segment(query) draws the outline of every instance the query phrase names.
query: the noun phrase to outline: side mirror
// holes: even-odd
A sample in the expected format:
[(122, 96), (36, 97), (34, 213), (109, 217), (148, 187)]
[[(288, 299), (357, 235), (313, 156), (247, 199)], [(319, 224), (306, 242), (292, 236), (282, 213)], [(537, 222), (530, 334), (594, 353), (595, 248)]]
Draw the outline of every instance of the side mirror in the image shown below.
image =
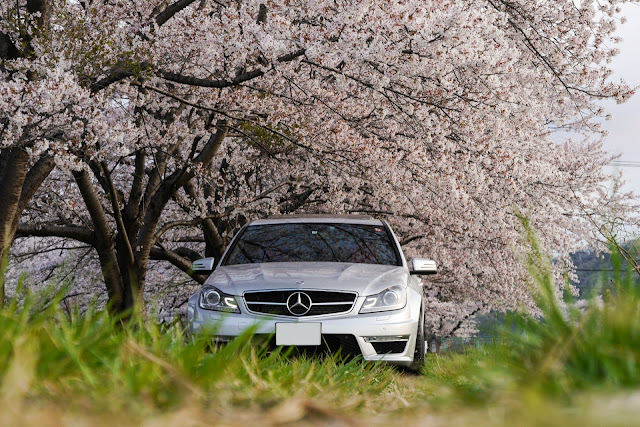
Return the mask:
[(207, 257), (209, 258), (205, 258), (194, 261), (192, 267), (192, 271), (197, 272), (195, 271), (202, 272), (209, 272), (213, 271), (215, 259), (212, 257)]
[(409, 274), (416, 275), (430, 275), (437, 274), (437, 266), (435, 261), (427, 259), (416, 258), (412, 260), (412, 268)]

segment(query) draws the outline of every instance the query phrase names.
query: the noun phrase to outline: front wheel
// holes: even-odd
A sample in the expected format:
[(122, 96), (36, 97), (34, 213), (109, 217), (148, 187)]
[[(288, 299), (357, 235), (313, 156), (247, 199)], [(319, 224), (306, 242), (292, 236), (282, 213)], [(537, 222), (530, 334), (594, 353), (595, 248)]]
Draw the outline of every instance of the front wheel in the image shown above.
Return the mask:
[(417, 373), (421, 369), (424, 364), (425, 360), (426, 346), (424, 330), (425, 317), (424, 308), (424, 301), (421, 305), (418, 328), (417, 331), (416, 342), (413, 361), (409, 368), (409, 369)]

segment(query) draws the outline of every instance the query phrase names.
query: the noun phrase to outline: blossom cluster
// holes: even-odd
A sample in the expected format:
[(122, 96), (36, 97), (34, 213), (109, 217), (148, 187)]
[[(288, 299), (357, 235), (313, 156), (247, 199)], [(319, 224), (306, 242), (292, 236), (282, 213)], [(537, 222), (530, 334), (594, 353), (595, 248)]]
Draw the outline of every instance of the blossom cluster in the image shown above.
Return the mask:
[[(611, 83), (608, 62), (617, 53), (613, 45), (620, 1), (566, 0), (505, 2), (501, 0), (406, 1), (265, 0), (193, 2), (164, 20), (165, 2), (148, 0), (133, 2), (58, 2), (49, 36), (32, 40), (38, 59), (13, 60), (0, 75), (0, 118), (4, 119), (0, 148), (29, 143), (35, 156), (50, 149), (62, 167), (50, 176), (50, 186), (33, 200), (25, 218), (39, 223), (81, 225), (91, 221), (68, 171), (92, 170), (103, 206), (112, 206), (96, 164), (105, 164), (122, 201), (131, 200), (137, 178), (142, 179), (152, 195), (164, 178), (192, 172), (198, 201), (184, 188), (177, 188), (164, 209), (156, 243), (166, 249), (205, 251), (197, 219), (212, 218), (225, 243), (245, 220), (276, 213), (307, 212), (368, 213), (388, 220), (406, 245), (408, 255), (435, 258), (443, 273), (426, 284), (430, 328), (439, 336), (463, 330), (470, 316), (479, 311), (511, 309), (532, 304), (519, 258), (526, 249), (519, 214), (526, 215), (538, 231), (542, 246), (566, 260), (570, 251), (595, 238), (594, 223), (612, 213), (625, 218), (633, 212), (629, 196), (608, 194), (603, 166), (612, 159), (603, 150), (598, 119), (605, 114), (595, 101), (606, 97), (622, 102), (634, 92), (623, 83)], [(223, 120), (230, 131), (216, 154), (206, 165), (197, 161)], [(118, 233), (116, 215), (107, 208), (114, 235)], [(12, 11), (0, 9), (0, 16), (8, 17)], [(6, 18), (0, 30), (11, 28)]]

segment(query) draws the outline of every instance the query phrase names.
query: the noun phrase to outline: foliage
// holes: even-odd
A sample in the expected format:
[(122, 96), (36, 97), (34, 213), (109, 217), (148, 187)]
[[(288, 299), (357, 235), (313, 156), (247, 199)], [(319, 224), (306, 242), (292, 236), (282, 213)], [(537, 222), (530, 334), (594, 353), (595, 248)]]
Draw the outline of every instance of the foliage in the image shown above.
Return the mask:
[(535, 264), (544, 264), (545, 260), (534, 243), (535, 257), (530, 260), (530, 271), (534, 272), (537, 285), (535, 299), (542, 313), (542, 320), (522, 313), (513, 317), (516, 332), (508, 335), (511, 342), (508, 348), (510, 360), (517, 361), (523, 371), (522, 380), (536, 384), (554, 393), (569, 394), (574, 390), (594, 387), (603, 388), (632, 387), (640, 385), (640, 287), (633, 270), (629, 265), (626, 275), (620, 272), (623, 267), (620, 254), (614, 253), (612, 257), (615, 270), (612, 281), (614, 287), (605, 294), (604, 302), (595, 295), (584, 310), (570, 305), (573, 301), (568, 297), (568, 306), (560, 305), (551, 273), (543, 268), (533, 269)]
[[(597, 253), (591, 250), (582, 250), (576, 252), (571, 255), (571, 259), (576, 269), (576, 275), (579, 282), (575, 285), (580, 289), (580, 296), (587, 298), (602, 285), (606, 286), (612, 276), (613, 268), (613, 264), (609, 253)], [(603, 281), (603, 273), (607, 279)]]
[[(610, 251), (596, 251), (592, 249), (584, 249), (571, 254), (571, 259), (572, 263), (575, 267), (575, 272), (578, 282), (574, 284), (580, 291), (580, 298), (588, 298), (594, 294), (601, 293), (606, 289), (612, 289), (616, 286), (611, 281), (616, 279), (614, 273), (624, 273), (626, 268), (620, 256), (612, 257)], [(624, 251), (628, 254), (630, 259), (640, 259), (638, 255), (638, 241), (634, 239), (620, 245), (620, 249)], [(614, 244), (610, 249), (615, 253), (619, 253)]]
[[(84, 414), (91, 416), (126, 414), (122, 421), (128, 424), (135, 424), (166, 412), (177, 411), (184, 407), (200, 408), (203, 417), (210, 416), (218, 417), (233, 413), (235, 421), (244, 419), (242, 412), (272, 413), (276, 420), (292, 421), (305, 416), (330, 416), (338, 410), (360, 411), (364, 410), (375, 411), (384, 394), (393, 392), (393, 371), (387, 367), (363, 363), (359, 360), (344, 361), (336, 355), (322, 359), (289, 356), (281, 349), (267, 351), (259, 346), (250, 346), (251, 330), (225, 346), (213, 347), (207, 340), (187, 338), (179, 326), (164, 328), (142, 318), (134, 318), (125, 324), (102, 310), (90, 310), (82, 315), (61, 310), (59, 302), (66, 292), (62, 289), (53, 297), (22, 291), (23, 298), (13, 298), (0, 313), (0, 420), (13, 425), (22, 415), (22, 411), (34, 412), (43, 404), (55, 413)], [(294, 405), (293, 413), (286, 409), (286, 405)]]
[(499, 335), (501, 345), (479, 349), (471, 349), (464, 355), (450, 355), (426, 365), (425, 375), (442, 383), (452, 385), (464, 400), (484, 403), (497, 395), (518, 393), (536, 395), (546, 399), (559, 397), (572, 401), (588, 392), (616, 392), (622, 389), (637, 389), (640, 385), (640, 287), (633, 269), (629, 267), (627, 274), (621, 272), (623, 266), (620, 255), (614, 252), (611, 259), (615, 270), (612, 281), (612, 289), (605, 292), (604, 297), (594, 296), (587, 305), (580, 308), (569, 294), (564, 293), (564, 301), (555, 284), (550, 261), (530, 233), (531, 250), (526, 263), (534, 281), (531, 289), (540, 312), (536, 315), (527, 311), (509, 314), (507, 325)]

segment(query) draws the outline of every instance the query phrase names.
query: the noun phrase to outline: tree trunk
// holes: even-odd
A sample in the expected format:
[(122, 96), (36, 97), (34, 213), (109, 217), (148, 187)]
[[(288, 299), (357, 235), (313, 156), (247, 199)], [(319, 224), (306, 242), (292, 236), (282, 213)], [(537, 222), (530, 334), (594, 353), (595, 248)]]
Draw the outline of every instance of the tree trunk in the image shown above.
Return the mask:
[(113, 238), (107, 218), (102, 205), (92, 184), (90, 177), (86, 169), (78, 172), (74, 172), (74, 178), (77, 184), (91, 218), (95, 235), (95, 240), (93, 244), (97, 252), (108, 295), (108, 309), (110, 313), (120, 313), (126, 309), (124, 302), (125, 300), (123, 279), (120, 271)]
[(13, 223), (17, 224), (16, 216), (20, 214), (19, 207), (23, 186), (27, 174), (29, 163), (29, 154), (23, 149), (15, 146), (14, 148), (2, 150), (2, 158), (4, 165), (0, 182), (0, 306), (4, 305), (5, 295), (5, 279), (4, 275), (8, 262), (9, 250), (14, 238), (16, 229)]
[(48, 32), (50, 23), (51, 11), (50, 1), (44, 0), (27, 0), (27, 11), (33, 15), (39, 13), (35, 20), (38, 27), (40, 31), (44, 32)]
[(123, 247), (121, 234), (118, 232), (116, 248), (119, 269), (123, 286), (123, 299), (120, 307), (120, 311), (134, 311), (132, 310), (144, 311), (144, 301), (143, 296), (144, 284), (146, 273), (146, 265), (140, 266), (135, 257), (132, 261), (127, 254), (127, 250)]

